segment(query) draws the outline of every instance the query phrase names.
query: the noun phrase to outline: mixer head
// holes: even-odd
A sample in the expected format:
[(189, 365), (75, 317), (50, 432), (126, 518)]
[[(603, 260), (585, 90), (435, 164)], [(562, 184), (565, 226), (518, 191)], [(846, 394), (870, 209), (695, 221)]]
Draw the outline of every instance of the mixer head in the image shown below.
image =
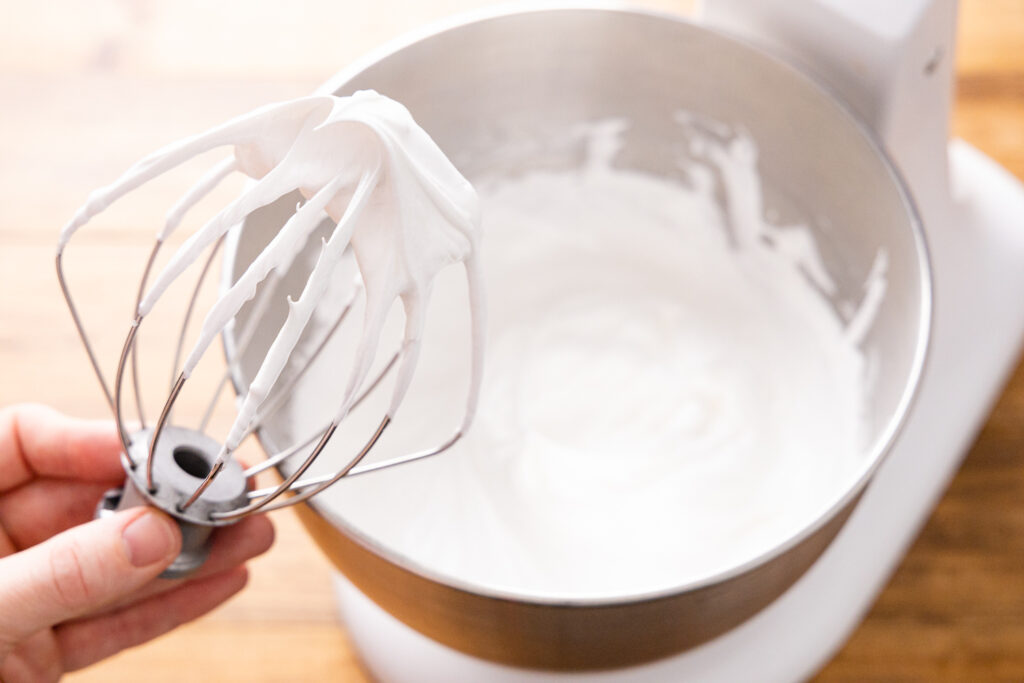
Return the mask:
[[(313, 96), (260, 108), (197, 136), (172, 144), (138, 162), (113, 184), (92, 193), (61, 233), (56, 260), (59, 282), (75, 324), (115, 418), (122, 443), (126, 486), (104, 498), (98, 514), (141, 504), (155, 505), (180, 521), (184, 539), (183, 553), (166, 575), (185, 575), (203, 562), (207, 538), (214, 527), (308, 499), (346, 476), (377, 470), (439, 454), (459, 440), (472, 421), (482, 373), (483, 328), (481, 280), (476, 252), (479, 236), (479, 210), (475, 192), (402, 105), (370, 90), (347, 97)], [(63, 250), (78, 229), (120, 197), (197, 155), (229, 144), (234, 154), (212, 168), (171, 209), (146, 262), (111, 390), (73, 302), (62, 267)], [(433, 277), (456, 262), (464, 265), (472, 314), (472, 379), (464, 418), (451, 437), (434, 447), (368, 464), (363, 462), (392, 420), (413, 379)], [(229, 377), (225, 371), (198, 427), (176, 425), (173, 409), (183, 387), (216, 337), (235, 322), (236, 315), (253, 298), (252, 310), (237, 337), (239, 348), (249, 345), (269, 303), (280, 297), (279, 282), (326, 216), (336, 222), (298, 299), (288, 298), (288, 314), (250, 385), (240, 392), (238, 412), (225, 438), (218, 440), (206, 434), (213, 408)], [(247, 470), (231, 457), (240, 444), (283, 404), (290, 390), (343, 326), (357, 301), (363, 304), (363, 322), (353, 366), (334, 417), (322, 428)], [(188, 324), (205, 277), (228, 231), (252, 212), (298, 189), (306, 199), (238, 280), (221, 295), (207, 314), (194, 346), (182, 362)], [(204, 252), (208, 252), (178, 336), (170, 390), (154, 426), (149, 426), (142, 406), (137, 341), (139, 329), (162, 295)], [(343, 419), (390, 375), (395, 375), (390, 406), (363, 447), (331, 474), (303, 479)], [(150, 287), (146, 289), (160, 250), (188, 211), (233, 172), (241, 172), (255, 181), (234, 201), (185, 240)], [(370, 373), (388, 311), (400, 300), (406, 317), (402, 345), (374, 377)], [(249, 482), (257, 473), (304, 453), (302, 463), (277, 486), (254, 491)], [(123, 411), (126, 379), (130, 374), (139, 428), (129, 433)], [(312, 318), (327, 319), (326, 331), (309, 332)]]

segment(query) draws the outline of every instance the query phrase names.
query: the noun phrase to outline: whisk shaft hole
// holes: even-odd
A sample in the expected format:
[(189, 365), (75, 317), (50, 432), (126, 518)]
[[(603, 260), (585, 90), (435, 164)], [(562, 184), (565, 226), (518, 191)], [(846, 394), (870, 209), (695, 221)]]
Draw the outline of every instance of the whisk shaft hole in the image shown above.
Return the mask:
[(183, 471), (192, 476), (201, 479), (205, 479), (209, 474), (212, 468), (211, 466), (199, 451), (189, 446), (179, 446), (173, 450), (173, 458), (175, 462)]

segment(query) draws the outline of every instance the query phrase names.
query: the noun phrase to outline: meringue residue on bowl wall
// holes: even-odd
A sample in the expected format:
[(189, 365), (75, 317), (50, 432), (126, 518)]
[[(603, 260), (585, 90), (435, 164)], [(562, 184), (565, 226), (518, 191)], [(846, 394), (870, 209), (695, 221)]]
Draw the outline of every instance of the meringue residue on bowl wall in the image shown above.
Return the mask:
[[(835, 288), (808, 227), (767, 221), (754, 141), (742, 132), (718, 126), (714, 134), (692, 136), (682, 182), (615, 166), (628, 122), (613, 120), (590, 124), (578, 132), (586, 139), (586, 160), (579, 167), (474, 179), (483, 207), (482, 259), (488, 305), (488, 357), (476, 423), (457, 446), (430, 460), (340, 482), (317, 502), (381, 544), (434, 573), (493, 589), (556, 598), (593, 598), (642, 594), (698, 581), (746, 563), (794, 535), (837, 501), (864, 467), (870, 434), (863, 414), (871, 382), (861, 343), (885, 294), (886, 255), (880, 251), (857, 306), (837, 306), (830, 297)], [(446, 409), (464, 402), (467, 316), (459, 281), (438, 281), (415, 382), (387, 439), (378, 444), (385, 457), (444, 434)], [(290, 419), (299, 433), (315, 428), (339, 391), (330, 378), (345, 368), (343, 341), (328, 349), (290, 403)], [(325, 458), (340, 458), (356, 449), (378, 416), (368, 408), (338, 435)], [(676, 120), (692, 133), (696, 121), (682, 112)]]

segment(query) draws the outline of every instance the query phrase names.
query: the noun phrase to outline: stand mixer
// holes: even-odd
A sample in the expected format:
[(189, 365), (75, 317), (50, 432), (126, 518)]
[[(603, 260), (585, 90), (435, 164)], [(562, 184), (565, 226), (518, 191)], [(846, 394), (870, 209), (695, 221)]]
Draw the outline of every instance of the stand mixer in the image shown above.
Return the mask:
[[(635, 667), (585, 675), (592, 680), (674, 680), (729, 681), (748, 679), (755, 668), (761, 681), (787, 681), (805, 678), (827, 661), (859, 621), (897, 564), (955, 471), (1016, 358), (1024, 332), (1024, 298), (1006, 293), (1024, 291), (1024, 191), (1015, 179), (964, 142), (947, 143), (956, 5), (952, 0), (905, 2), (896, 7), (881, 2), (843, 3), (833, 0), (752, 2), (740, 0), (708, 0), (700, 20), (707, 26), (737, 35), (782, 54), (838, 93), (881, 139), (900, 168), (919, 208), (931, 253), (935, 293), (930, 354), (916, 401), (895, 446), (835, 540), (796, 583), (765, 609), (718, 637), (668, 658)], [(382, 680), (558, 680), (568, 675), (510, 668), (457, 652), (426, 637), (385, 612), (344, 578), (338, 577), (339, 607), (352, 637), (369, 668)], [(397, 49), (387, 48), (337, 75), (323, 89), (334, 93)]]

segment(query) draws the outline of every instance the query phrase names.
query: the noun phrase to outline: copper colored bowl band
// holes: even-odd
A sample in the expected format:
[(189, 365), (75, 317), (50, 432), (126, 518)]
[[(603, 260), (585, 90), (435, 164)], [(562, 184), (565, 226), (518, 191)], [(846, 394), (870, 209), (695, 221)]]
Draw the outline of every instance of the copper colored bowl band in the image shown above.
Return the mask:
[(438, 642), (471, 655), (513, 666), (557, 670), (607, 669), (633, 665), (672, 655), (714, 638), (747, 620), (778, 597), (812, 565), (845, 523), (860, 497), (856, 498), (826, 524), (789, 551), (763, 565), (725, 581), (689, 591), (632, 602), (557, 604), (505, 599), (469, 591), (435, 581), (389, 561), (340, 530), (305, 503), (295, 508), (303, 524), (334, 565), (361, 591), (397, 619)]

